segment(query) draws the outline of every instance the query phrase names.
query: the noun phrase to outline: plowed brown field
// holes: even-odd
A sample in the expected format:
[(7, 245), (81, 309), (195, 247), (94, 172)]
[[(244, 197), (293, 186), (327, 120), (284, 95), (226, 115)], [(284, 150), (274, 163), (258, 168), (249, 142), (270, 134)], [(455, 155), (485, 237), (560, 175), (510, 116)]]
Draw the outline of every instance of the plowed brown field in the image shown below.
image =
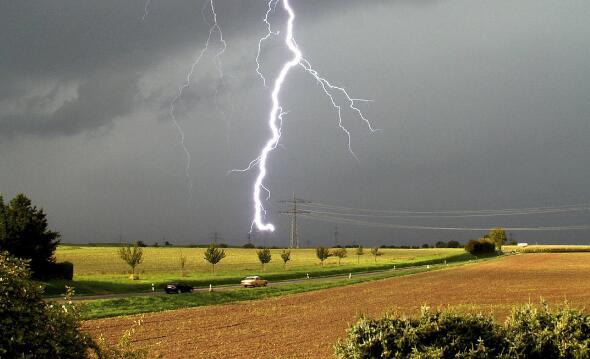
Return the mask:
[[(423, 303), (433, 307), (451, 305), (470, 310), (491, 311), (500, 318), (506, 315), (511, 305), (530, 301), (537, 302), (540, 297), (557, 304), (565, 299), (579, 307), (590, 307), (590, 253), (569, 253), (565, 254), (531, 254), (517, 255), (483, 263), (360, 284), (257, 301), (148, 314), (144, 316), (144, 322), (134, 336), (136, 345), (148, 347), (153, 354), (160, 353), (166, 358), (327, 358), (333, 355), (333, 344), (345, 335), (345, 330), (361, 313), (378, 317), (388, 311), (398, 310), (403, 313), (415, 313)], [(124, 329), (129, 328), (137, 317), (127, 317), (88, 321), (82, 326), (95, 336), (101, 333), (113, 340), (119, 337)]]

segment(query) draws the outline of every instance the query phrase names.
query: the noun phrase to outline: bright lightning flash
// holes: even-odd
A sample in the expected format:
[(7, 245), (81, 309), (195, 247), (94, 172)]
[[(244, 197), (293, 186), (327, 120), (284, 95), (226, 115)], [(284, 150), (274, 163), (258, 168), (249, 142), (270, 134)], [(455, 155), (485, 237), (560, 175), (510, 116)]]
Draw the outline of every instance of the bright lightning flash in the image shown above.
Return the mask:
[[(295, 14), (289, 3), (289, 0), (280, 0), (288, 16), (286, 34), (284, 38), (285, 44), (293, 55), (292, 59), (285, 63), (274, 82), (271, 95), (272, 106), (269, 115), (268, 123), (272, 136), (268, 139), (259, 156), (251, 162), (247, 168), (240, 171), (245, 171), (257, 166), (259, 171), (253, 187), (254, 215), (252, 227), (256, 226), (259, 231), (274, 231), (275, 227), (272, 223), (264, 223), (263, 218), (265, 211), (262, 203), (261, 194), (262, 189), (267, 192), (267, 200), (271, 193), (263, 183), (268, 171), (266, 164), (269, 155), (277, 146), (281, 136), (282, 117), (285, 113), (280, 104), (279, 96), (283, 85), (290, 70), (299, 65), (308, 73), (314, 77), (330, 100), (333, 106), (337, 111), (339, 128), (348, 136), (348, 150), (354, 157), (358, 159), (352, 150), (350, 132), (344, 127), (342, 119), (342, 107), (336, 101), (333, 91), (338, 91), (349, 102), (349, 108), (357, 114), (367, 125), (371, 132), (377, 131), (366, 118), (361, 111), (354, 103), (359, 102), (366, 102), (371, 100), (351, 98), (344, 88), (332, 84), (311, 67), (310, 62), (304, 58), (294, 39), (293, 32), (293, 25), (295, 18)], [(262, 43), (270, 37), (279, 33), (272, 31), (268, 18), (270, 13), (275, 7), (278, 0), (270, 0), (264, 21), (268, 29), (268, 33), (259, 40), (256, 60), (257, 66), (256, 70), (266, 87), (267, 81), (260, 71), (260, 64), (259, 60)]]

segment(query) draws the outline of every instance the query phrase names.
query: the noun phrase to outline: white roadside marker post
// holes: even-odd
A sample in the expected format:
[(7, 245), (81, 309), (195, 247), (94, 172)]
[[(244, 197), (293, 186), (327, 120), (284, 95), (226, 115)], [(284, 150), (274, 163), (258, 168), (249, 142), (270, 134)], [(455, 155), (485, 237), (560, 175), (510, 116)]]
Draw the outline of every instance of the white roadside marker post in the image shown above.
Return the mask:
[(154, 283), (151, 284), (152, 292), (156, 291), (155, 290), (155, 286)]
[(212, 292), (212, 284), (210, 284), (209, 287), (209, 292)]

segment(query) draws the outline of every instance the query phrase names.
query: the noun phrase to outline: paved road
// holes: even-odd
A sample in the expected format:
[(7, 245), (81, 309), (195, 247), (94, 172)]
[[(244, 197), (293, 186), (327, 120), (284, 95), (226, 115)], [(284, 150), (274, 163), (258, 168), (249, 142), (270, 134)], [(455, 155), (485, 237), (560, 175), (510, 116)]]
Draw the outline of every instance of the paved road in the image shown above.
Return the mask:
[[(291, 284), (316, 282), (314, 283), (327, 282), (351, 278), (361, 278), (368, 277), (380, 274), (393, 273), (402, 273), (419, 268), (432, 269), (446, 265), (442, 263), (440, 264), (424, 265), (407, 267), (395, 269), (390, 269), (351, 273), (352, 274), (343, 274), (313, 277), (278, 281), (271, 282), (267, 285), (273, 287), (278, 287)], [(135, 296), (152, 296), (165, 295), (166, 293), (160, 289), (156, 291), (151, 291), (128, 293), (120, 293), (96, 295), (76, 295), (72, 300), (79, 301), (102, 299), (106, 299), (123, 298)], [(223, 285), (213, 286), (212, 289), (216, 291), (223, 291), (234, 290), (242, 287), (238, 284), (233, 285)], [(202, 292), (209, 291), (209, 287), (194, 288), (193, 292)], [(57, 299), (55, 298), (47, 298), (50, 299)]]

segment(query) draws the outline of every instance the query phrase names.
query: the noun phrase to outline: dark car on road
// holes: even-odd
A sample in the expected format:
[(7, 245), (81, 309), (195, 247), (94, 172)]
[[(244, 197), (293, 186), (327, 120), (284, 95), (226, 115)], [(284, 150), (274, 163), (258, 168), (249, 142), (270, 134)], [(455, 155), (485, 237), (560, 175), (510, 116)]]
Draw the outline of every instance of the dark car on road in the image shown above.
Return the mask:
[(186, 292), (192, 292), (193, 288), (193, 287), (187, 284), (183, 283), (170, 283), (166, 285), (165, 292), (169, 294), (176, 294)]

